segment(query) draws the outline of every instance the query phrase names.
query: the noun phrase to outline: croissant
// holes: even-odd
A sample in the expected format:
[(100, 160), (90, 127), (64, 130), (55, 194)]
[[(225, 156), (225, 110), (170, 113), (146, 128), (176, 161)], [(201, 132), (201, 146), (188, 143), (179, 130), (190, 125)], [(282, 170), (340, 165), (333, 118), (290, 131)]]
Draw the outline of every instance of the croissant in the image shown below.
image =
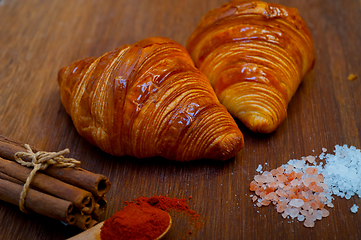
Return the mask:
[(234, 156), (243, 146), (243, 136), (234, 120), (223, 105), (219, 102), (206, 76), (196, 69), (186, 49), (176, 42), (167, 38), (146, 38), (132, 45), (125, 45), (98, 58), (92, 57), (77, 61), (61, 69), (58, 75), (58, 81), (62, 103), (67, 113), (71, 116), (73, 123), (79, 134), (92, 144), (113, 155), (119, 156), (128, 155), (140, 158), (159, 156), (172, 160), (187, 161), (204, 158), (224, 160)]
[(235, 0), (227, 3), (217, 9), (212, 10), (203, 17), (187, 41), (186, 47), (196, 65), (209, 79), (220, 101), (232, 115), (242, 121), (244, 125), (255, 132), (268, 133), (272, 132), (285, 120), (287, 113), (287, 107), (303, 78), (314, 67), (314, 46), (310, 32), (305, 23), (298, 13), (297, 9), (260, 1), (244, 0)]

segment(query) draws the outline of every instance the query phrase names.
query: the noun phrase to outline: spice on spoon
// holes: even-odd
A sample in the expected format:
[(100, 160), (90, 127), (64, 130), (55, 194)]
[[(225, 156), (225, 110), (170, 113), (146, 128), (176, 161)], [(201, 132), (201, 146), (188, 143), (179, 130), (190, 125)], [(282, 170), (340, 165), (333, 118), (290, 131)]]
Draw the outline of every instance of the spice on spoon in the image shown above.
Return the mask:
[(170, 217), (168, 213), (157, 208), (152, 207), (149, 203), (145, 202), (138, 203), (131, 203), (129, 204), (121, 210), (117, 212), (110, 218), (105, 221), (101, 229), (100, 235), (102, 240), (115, 240), (119, 239), (126, 240), (130, 239), (135, 240), (152, 240), (156, 239), (166, 231), (169, 226), (171, 221)]
[[(106, 240), (113, 239), (117, 240), (121, 239), (125, 240), (129, 239), (142, 240), (152, 239), (153, 240), (159, 240), (167, 233), (172, 223), (171, 216), (167, 213), (173, 210), (186, 213), (190, 218), (191, 223), (195, 226), (195, 230), (199, 230), (203, 224), (205, 219), (204, 219), (188, 205), (188, 199), (172, 198), (165, 196), (154, 196), (149, 198), (143, 197), (139, 197), (131, 201), (125, 201), (125, 207), (121, 210), (115, 213), (112, 217), (81, 233), (69, 239), (70, 240)], [(187, 231), (187, 235), (195, 233), (192, 231)]]
[[(172, 198), (165, 196), (153, 196), (148, 198), (146, 197), (139, 197), (134, 200), (135, 201), (129, 202), (125, 202), (125, 204), (137, 203), (138, 204), (148, 203), (149, 204), (153, 207), (169, 212), (172, 210), (183, 212), (187, 214), (190, 218), (190, 222), (195, 226), (195, 230), (199, 230), (203, 225), (205, 219), (200, 216), (197, 212), (191, 209), (188, 203), (188, 200), (184, 198)], [(191, 197), (188, 198), (191, 199)]]

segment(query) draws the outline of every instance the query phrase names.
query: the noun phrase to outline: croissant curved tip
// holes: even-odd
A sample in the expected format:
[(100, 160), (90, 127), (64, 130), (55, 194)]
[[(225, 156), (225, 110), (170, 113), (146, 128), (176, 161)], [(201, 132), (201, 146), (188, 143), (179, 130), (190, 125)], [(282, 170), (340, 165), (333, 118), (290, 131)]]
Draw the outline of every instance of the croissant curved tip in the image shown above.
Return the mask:
[(255, 115), (256, 114), (249, 116), (247, 120), (244, 120), (242, 121), (246, 126), (248, 128), (252, 131), (254, 132), (265, 133), (269, 133), (273, 132), (277, 128), (280, 123), (275, 123), (269, 116)]
[(214, 148), (210, 151), (209, 156), (210, 159), (222, 160), (226, 160), (235, 156), (244, 146), (244, 143), (243, 134), (231, 133), (229, 134), (228, 134), (222, 138), (217, 139), (214, 144)]

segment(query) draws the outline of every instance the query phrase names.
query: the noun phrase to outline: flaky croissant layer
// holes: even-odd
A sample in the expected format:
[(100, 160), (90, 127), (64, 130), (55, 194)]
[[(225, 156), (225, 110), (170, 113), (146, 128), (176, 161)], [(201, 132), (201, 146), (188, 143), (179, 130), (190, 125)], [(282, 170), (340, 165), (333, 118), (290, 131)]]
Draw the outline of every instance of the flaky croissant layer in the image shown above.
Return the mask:
[(58, 82), (60, 89), (61, 99), (66, 111), (71, 117), (78, 132), (92, 144), (111, 154), (119, 156), (128, 155), (140, 158), (159, 156), (172, 160), (187, 161), (204, 158), (224, 160), (234, 156), (243, 146), (243, 136), (238, 127), (231, 116), (218, 100), (208, 80), (194, 65), (186, 50), (179, 44), (167, 38), (148, 38), (131, 45), (125, 45), (98, 58), (88, 58), (75, 62), (59, 71)]
[(305, 23), (299, 15), (297, 9), (260, 1), (244, 0), (235, 0), (227, 3), (217, 9), (212, 10), (203, 17), (188, 40), (186, 47), (196, 65), (209, 79), (221, 103), (226, 106), (232, 115), (238, 118), (249, 128), (253, 131), (267, 133), (274, 131), (287, 116), (287, 106), (302, 80), (314, 64), (314, 46), (311, 35)]

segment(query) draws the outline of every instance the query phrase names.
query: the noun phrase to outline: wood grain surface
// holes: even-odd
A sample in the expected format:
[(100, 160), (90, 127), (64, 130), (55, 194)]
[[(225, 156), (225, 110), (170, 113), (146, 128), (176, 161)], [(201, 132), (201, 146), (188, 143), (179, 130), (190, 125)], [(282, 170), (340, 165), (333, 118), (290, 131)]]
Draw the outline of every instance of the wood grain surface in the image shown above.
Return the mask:
[[(282, 218), (272, 206), (260, 208), (254, 206), (250, 198), (249, 184), (259, 163), (269, 170), (285, 163), (290, 159), (299, 159), (303, 156), (320, 154), (322, 146), (332, 152), (336, 144), (349, 144), (361, 149), (361, 0), (274, 0), (274, 2), (297, 8), (309, 27), (315, 43), (317, 61), (314, 70), (305, 78), (289, 105), (287, 118), (274, 133), (265, 135), (252, 133), (237, 121), (245, 137), (245, 147), (236, 157), (224, 162), (205, 160), (188, 163), (180, 163), (159, 158), (137, 159), (130, 157), (114, 157), (94, 147), (79, 136), (61, 103), (57, 82), (57, 70), (73, 61), (90, 56), (98, 56), (124, 44), (133, 43), (146, 37), (165, 36), (184, 44), (200, 19), (206, 12), (223, 4), (225, 0), (184, 0), (180, 1), (152, 0), (51, 0), (0, 0), (0, 134), (35, 146), (39, 149), (53, 151), (70, 148), (69, 156), (81, 161), (81, 166), (88, 170), (106, 175), (112, 183), (112, 189), (107, 195), (109, 205), (104, 217), (109, 217), (124, 206), (124, 200), (131, 200), (140, 196), (166, 195), (170, 197), (185, 198), (192, 197), (189, 205), (205, 219), (204, 225), (198, 230), (194, 228), (185, 214), (173, 212), (173, 227), (164, 239), (361, 239), (361, 213), (351, 214), (350, 207), (355, 203), (361, 206), (361, 199), (355, 196), (349, 200), (336, 198), (330, 216), (316, 222), (314, 229), (305, 228), (302, 223)], [(0, 239), (63, 239), (76, 235), (80, 230), (36, 214), (24, 214), (15, 206), (0, 201)], [(350, 72), (359, 76), (353, 82), (347, 79)]]

